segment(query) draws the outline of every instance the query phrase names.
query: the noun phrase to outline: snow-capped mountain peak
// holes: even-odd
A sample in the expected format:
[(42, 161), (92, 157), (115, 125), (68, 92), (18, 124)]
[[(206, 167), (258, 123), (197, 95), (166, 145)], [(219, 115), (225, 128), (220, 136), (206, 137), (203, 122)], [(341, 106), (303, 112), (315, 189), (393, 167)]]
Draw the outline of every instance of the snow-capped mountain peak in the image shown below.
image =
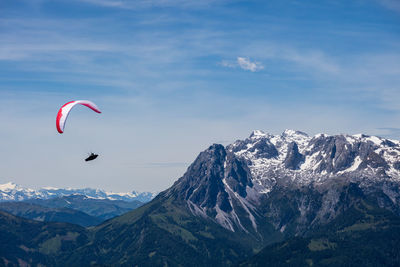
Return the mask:
[(72, 195), (83, 195), (89, 198), (99, 199), (120, 200), (128, 201), (137, 200), (143, 202), (148, 202), (157, 195), (157, 192), (137, 192), (137, 191), (117, 193), (113, 192), (109, 192), (99, 189), (85, 188), (81, 189), (71, 188), (66, 188), (44, 187), (40, 189), (36, 190), (22, 187), (12, 182), (9, 182), (4, 184), (0, 184), (0, 201), (21, 201), (29, 199), (37, 198), (42, 199), (46, 199), (65, 196)]
[(263, 131), (259, 130), (254, 130), (250, 135), (249, 139), (250, 138), (257, 138), (266, 136), (266, 135)]
[(300, 136), (298, 135), (308, 137), (308, 134), (305, 133), (301, 131), (296, 130), (286, 129), (282, 134), (282, 136)]
[(8, 183), (2, 184), (0, 184), (0, 190), (3, 191), (7, 191), (14, 190), (18, 187), (17, 186), (15, 183), (9, 182)]
[(272, 171), (277, 171), (282, 175), (286, 175), (293, 171), (309, 173), (318, 178), (326, 174), (334, 175), (360, 171), (365, 175), (369, 173), (374, 176), (380, 168), (380, 176), (384, 176), (393, 179), (400, 179), (399, 165), (400, 163), (400, 142), (375, 136), (361, 135), (333, 135), (320, 134), (310, 137), (301, 131), (285, 130), (281, 135), (261, 134), (256, 135), (260, 138), (254, 138), (254, 132), (246, 140), (239, 140), (231, 145), (227, 146), (227, 149), (236, 155), (248, 161), (254, 178)]
[(315, 186), (329, 188), (328, 184), (337, 182), (341, 184), (355, 183), (363, 188), (367, 188), (374, 184), (385, 183), (397, 184), (397, 186), (386, 186), (384, 192), (400, 206), (400, 192), (392, 190), (400, 185), (400, 142), (375, 136), (361, 135), (335, 135), (319, 134), (311, 137), (301, 131), (286, 130), (280, 135), (275, 135), (256, 130), (246, 139), (236, 141), (232, 144), (225, 147), (221, 145), (214, 145), (200, 154), (193, 164), (189, 167), (187, 172), (173, 187), (186, 202), (190, 210), (196, 215), (210, 217), (224, 227), (230, 230), (257, 231), (257, 218), (261, 215), (256, 211), (261, 199), (266, 197), (277, 188), (307, 188)]

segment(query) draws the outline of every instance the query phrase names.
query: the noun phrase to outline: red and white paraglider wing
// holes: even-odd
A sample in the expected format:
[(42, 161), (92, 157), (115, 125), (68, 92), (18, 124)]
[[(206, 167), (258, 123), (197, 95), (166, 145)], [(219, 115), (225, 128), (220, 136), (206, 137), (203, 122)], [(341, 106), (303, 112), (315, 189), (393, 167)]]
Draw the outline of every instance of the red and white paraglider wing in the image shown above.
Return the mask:
[(85, 106), (88, 107), (94, 111), (98, 113), (102, 113), (101, 112), (97, 106), (92, 102), (87, 100), (78, 100), (76, 101), (72, 101), (65, 104), (59, 109), (56, 120), (57, 131), (60, 133), (63, 133), (66, 120), (71, 110), (75, 105), (80, 104)]

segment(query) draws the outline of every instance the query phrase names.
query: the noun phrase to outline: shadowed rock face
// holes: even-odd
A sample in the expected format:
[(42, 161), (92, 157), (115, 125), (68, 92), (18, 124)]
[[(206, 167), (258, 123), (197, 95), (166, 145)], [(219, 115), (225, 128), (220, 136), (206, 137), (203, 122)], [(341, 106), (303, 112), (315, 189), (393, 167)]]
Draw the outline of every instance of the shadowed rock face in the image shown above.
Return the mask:
[(196, 215), (206, 216), (232, 231), (255, 231), (256, 227), (254, 210), (248, 200), (248, 190), (254, 186), (251, 177), (250, 171), (245, 161), (239, 158), (233, 153), (228, 151), (221, 145), (212, 145), (206, 150), (200, 153), (199, 155), (183, 176), (168, 190), (167, 194), (173, 196), (177, 196), (177, 198), (186, 202), (189, 209)]
[(251, 175), (249, 170), (245, 162), (237, 157), (233, 153), (229, 153), (227, 157), (226, 168), (226, 176), (225, 174), (226, 181), (229, 186), (233, 191), (238, 193), (241, 197), (245, 198), (247, 196), (246, 187), (253, 187), (253, 184), (251, 180)]
[(378, 154), (373, 151), (370, 151), (366, 157), (363, 160), (362, 164), (360, 164), (360, 168), (365, 168), (369, 166), (373, 168), (379, 168), (388, 169), (389, 167), (386, 161)]
[[(278, 152), (275, 146), (271, 143), (269, 139), (263, 137), (253, 143), (251, 139), (247, 139), (243, 141), (237, 141), (237, 145), (236, 146), (232, 148), (232, 152), (237, 152), (243, 150), (247, 150), (250, 152), (254, 153), (256, 157), (269, 159), (277, 157), (279, 153)], [(248, 145), (250, 145), (249, 149)]]
[(173, 191), (177, 193), (180, 198), (190, 202), (204, 210), (212, 216), (215, 215), (215, 206), (225, 212), (231, 212), (233, 208), (230, 199), (226, 185), (227, 185), (236, 193), (244, 198), (247, 196), (246, 187), (252, 187), (250, 172), (244, 162), (238, 158), (232, 153), (227, 153), (223, 145), (214, 144), (200, 154), (189, 168), (182, 178), (178, 180), (173, 187)]
[(304, 162), (304, 155), (303, 155), (300, 153), (299, 152), (297, 144), (295, 142), (291, 142), (288, 146), (287, 154), (285, 160), (284, 159), (284, 164), (285, 168), (291, 169), (293, 170), (298, 169), (299, 166), (301, 162)]
[(221, 145), (216, 144), (211, 146), (205, 151), (200, 153), (199, 155), (184, 175), (174, 186), (174, 191), (178, 193), (178, 197), (195, 203), (201, 207), (208, 208), (214, 207), (217, 203), (226, 211), (231, 210), (232, 208), (227, 200), (228, 196), (224, 189), (223, 179), (224, 177), (224, 163), (226, 159), (226, 153), (225, 148)]
[(395, 162), (393, 165), (393, 166), (396, 170), (400, 170), (400, 162)]
[[(359, 147), (349, 144), (344, 136), (331, 136), (327, 137), (321, 136), (317, 138), (313, 138), (310, 142), (310, 146), (313, 147), (310, 154), (317, 153), (317, 152), (321, 153), (321, 159), (322, 161), (317, 170), (321, 172), (325, 170), (328, 172), (338, 172), (350, 167), (354, 161), (358, 150), (360, 150)], [(368, 147), (364, 148), (368, 150)]]

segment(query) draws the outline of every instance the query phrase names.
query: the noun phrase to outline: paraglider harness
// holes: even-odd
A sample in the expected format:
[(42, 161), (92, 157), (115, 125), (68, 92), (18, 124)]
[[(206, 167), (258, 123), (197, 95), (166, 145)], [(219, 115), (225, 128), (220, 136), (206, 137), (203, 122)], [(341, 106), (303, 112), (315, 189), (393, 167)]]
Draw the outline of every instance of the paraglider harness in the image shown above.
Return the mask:
[(98, 156), (98, 154), (91, 153), (89, 156), (89, 157), (86, 158), (85, 161), (90, 161), (96, 159)]

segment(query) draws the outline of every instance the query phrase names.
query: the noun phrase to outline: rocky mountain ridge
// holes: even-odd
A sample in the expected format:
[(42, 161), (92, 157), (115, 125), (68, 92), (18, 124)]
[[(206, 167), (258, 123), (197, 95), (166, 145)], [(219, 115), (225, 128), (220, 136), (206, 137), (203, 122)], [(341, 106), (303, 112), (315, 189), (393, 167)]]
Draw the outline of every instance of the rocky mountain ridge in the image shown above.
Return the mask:
[[(184, 200), (193, 214), (212, 219), (228, 230), (258, 233), (258, 226), (268, 219), (282, 232), (288, 231), (291, 225), (295, 228), (290, 231), (301, 232), (308, 225), (325, 223), (335, 218), (341, 209), (348, 205), (341, 200), (344, 190), (353, 184), (360, 188), (363, 194), (374, 195), (380, 206), (399, 213), (400, 209), (400, 142), (373, 136), (361, 135), (329, 135), (321, 134), (311, 137), (300, 131), (286, 130), (280, 135), (267, 134), (261, 131), (253, 131), (249, 138), (237, 141), (225, 147), (216, 143), (200, 154), (182, 178), (177, 181), (169, 191)], [(282, 210), (287, 205), (291, 205), (291, 216)], [(279, 204), (276, 199), (277, 195), (286, 202)]]
[(400, 183), (400, 141), (386, 139), (375, 136), (370, 136), (361, 134), (355, 135), (333, 135), (319, 134), (312, 137), (300, 131), (286, 130), (280, 135), (267, 134), (260, 131), (254, 131), (246, 140), (239, 140), (228, 146), (227, 150), (239, 157), (247, 160), (254, 179), (258, 181), (260, 185), (264, 187), (264, 192), (270, 190), (265, 181), (273, 182), (273, 176), (284, 175), (293, 176), (293, 180), (301, 184), (306, 184), (323, 181), (333, 176), (344, 175), (352, 177), (361, 176), (375, 180), (382, 178)]

